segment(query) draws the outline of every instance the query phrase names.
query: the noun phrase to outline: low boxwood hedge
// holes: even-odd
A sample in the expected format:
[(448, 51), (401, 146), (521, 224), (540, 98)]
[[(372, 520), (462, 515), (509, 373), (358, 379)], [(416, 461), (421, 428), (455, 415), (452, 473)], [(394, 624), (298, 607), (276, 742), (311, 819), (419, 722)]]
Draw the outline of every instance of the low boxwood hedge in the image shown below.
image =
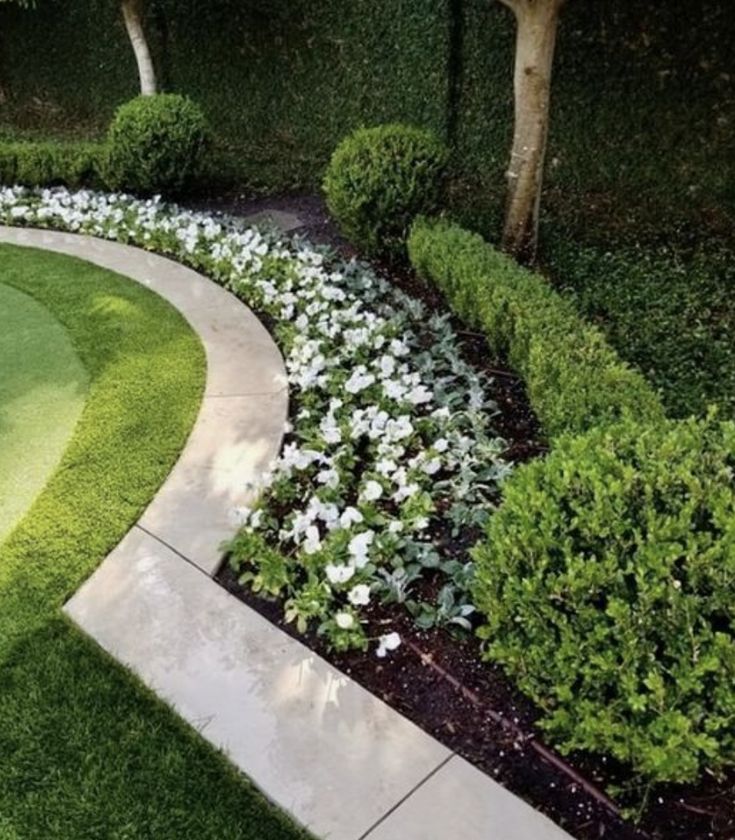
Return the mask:
[(106, 188), (142, 193), (178, 194), (197, 185), (201, 176), (205, 175), (216, 181), (221, 175), (222, 164), (221, 155), (212, 160), (212, 140), (209, 127), (199, 106), (188, 98), (173, 94), (160, 94), (152, 97), (138, 97), (122, 105), (111, 124), (106, 142), (14, 141), (0, 141), (0, 184), (33, 187)]
[(29, 187), (66, 186), (71, 188), (84, 187), (102, 187), (102, 177), (101, 173), (105, 154), (105, 145), (96, 143), (70, 142), (32, 142), (0, 142), (0, 184), (12, 185), (16, 184)]
[(420, 275), (436, 283), (458, 315), (484, 332), (493, 351), (507, 356), (526, 382), (532, 404), (553, 444), (551, 454), (517, 469), (503, 486), (503, 503), (489, 521), (485, 538), (475, 547), (474, 603), (487, 620), (482, 630), (486, 658), (502, 666), (543, 711), (540, 723), (561, 750), (583, 749), (615, 757), (648, 782), (684, 782), (735, 763), (735, 622), (731, 605), (735, 600), (735, 424), (709, 419), (666, 420), (659, 398), (642, 377), (619, 359), (598, 330), (576, 315), (573, 302), (559, 295), (543, 278), (519, 266), (475, 235), (447, 221), (417, 220), (409, 240), (409, 256)]
[(569, 433), (577, 433), (627, 417), (655, 421), (663, 419), (663, 410), (659, 398), (642, 376), (622, 361), (608, 344), (599, 330), (579, 317), (572, 301), (563, 298), (540, 276), (522, 267), (474, 234), (448, 221), (419, 218), (413, 226), (408, 241), (409, 258), (420, 276), (435, 283), (444, 293), (452, 309), (468, 323), (483, 330), (493, 352), (507, 357), (526, 383), (531, 403), (550, 439)]

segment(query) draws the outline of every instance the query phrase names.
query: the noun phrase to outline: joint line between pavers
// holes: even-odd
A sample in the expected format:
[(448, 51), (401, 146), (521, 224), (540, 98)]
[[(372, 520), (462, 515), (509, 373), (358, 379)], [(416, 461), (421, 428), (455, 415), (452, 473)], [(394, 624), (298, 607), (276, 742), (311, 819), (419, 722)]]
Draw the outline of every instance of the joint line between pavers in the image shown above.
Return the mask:
[(408, 800), (422, 787), (441, 770), (455, 757), (456, 753), (452, 752), (434, 768), (422, 779), (405, 795), (389, 809), (365, 832), (356, 839), (358, 840), (365, 840), (370, 835)]
[(221, 561), (211, 574), (207, 572), (193, 560), (185, 555), (175, 547), (159, 536), (142, 525), (138, 522), (132, 527), (137, 528), (152, 538), (171, 551), (200, 573), (211, 579), (215, 576), (221, 565)]
[(252, 392), (240, 393), (242, 392), (223, 394), (210, 394), (205, 391), (202, 399), (218, 399), (237, 398), (266, 396), (277, 396), (288, 390), (288, 384), (274, 391), (256, 392)]

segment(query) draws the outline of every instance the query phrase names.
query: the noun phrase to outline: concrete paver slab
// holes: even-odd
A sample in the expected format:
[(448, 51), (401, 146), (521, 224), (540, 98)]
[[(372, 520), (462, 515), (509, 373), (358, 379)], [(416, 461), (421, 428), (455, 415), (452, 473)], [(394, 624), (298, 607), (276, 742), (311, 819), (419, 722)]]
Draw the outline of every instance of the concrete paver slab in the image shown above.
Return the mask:
[(148, 534), (135, 527), (66, 606), (68, 615), (117, 659), (129, 667), (217, 747), (221, 748), (271, 798), (318, 835), (333, 840), (355, 840), (449, 756), (451, 752), (298, 642), (282, 632)]
[(367, 835), (365, 840), (481, 840), (570, 840), (569, 835), (542, 814), (538, 812), (456, 754), (433, 775), (411, 796)]

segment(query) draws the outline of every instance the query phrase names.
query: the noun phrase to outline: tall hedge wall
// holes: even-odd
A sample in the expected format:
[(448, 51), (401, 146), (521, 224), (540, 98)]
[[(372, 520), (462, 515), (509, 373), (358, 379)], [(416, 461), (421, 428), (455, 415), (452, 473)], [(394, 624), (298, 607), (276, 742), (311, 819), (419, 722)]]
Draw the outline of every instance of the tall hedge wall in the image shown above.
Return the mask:
[[(358, 124), (400, 119), (425, 124), (451, 139), (455, 147), (457, 204), (496, 213), (510, 131), (513, 24), (510, 13), (496, 0), (170, 0), (152, 0), (148, 28), (162, 79), (168, 89), (183, 91), (201, 101), (231, 152), (235, 173), (241, 184), (273, 189), (316, 185), (329, 152), (346, 131)], [(647, 217), (652, 202), (679, 225), (696, 211), (715, 212), (735, 206), (735, 169), (732, 138), (735, 109), (733, 50), (735, 22), (727, 0), (571, 0), (564, 11), (556, 70), (547, 205), (565, 213), (565, 196), (583, 191), (588, 200), (568, 202), (574, 213), (602, 214), (610, 203)], [(44, 0), (35, 11), (0, 9), (0, 84), (5, 101), (0, 107), (0, 131), (99, 133), (117, 103), (136, 93), (136, 73), (115, 0)]]
[[(188, 93), (204, 105), (216, 129), (233, 152), (238, 173), (244, 181), (268, 186), (313, 185), (318, 181), (324, 162), (342, 136), (357, 124), (407, 119), (445, 131), (449, 49), (447, 0), (247, 0), (209, 0), (152, 0), (147, 28), (163, 83), (169, 89)], [(8, 97), (7, 111), (14, 124), (43, 130), (82, 121), (87, 131), (94, 134), (109, 118), (116, 104), (135, 93), (136, 71), (114, 0), (45, 0), (36, 13), (2, 10), (2, 78)]]
[[(636, 230), (638, 237), (667, 235), (698, 222), (701, 216), (735, 212), (735, 21), (731, 5), (721, 0), (569, 0), (563, 11), (555, 62), (550, 142), (545, 199), (547, 211), (562, 215), (581, 234), (589, 234), (590, 222)], [(464, 19), (458, 160), (467, 174), (467, 189), (473, 198), (468, 223), (476, 224), (477, 203), (491, 211), (497, 210), (510, 138), (512, 91), (509, 80), (513, 48), (513, 19), (493, 0), (463, 0)]]

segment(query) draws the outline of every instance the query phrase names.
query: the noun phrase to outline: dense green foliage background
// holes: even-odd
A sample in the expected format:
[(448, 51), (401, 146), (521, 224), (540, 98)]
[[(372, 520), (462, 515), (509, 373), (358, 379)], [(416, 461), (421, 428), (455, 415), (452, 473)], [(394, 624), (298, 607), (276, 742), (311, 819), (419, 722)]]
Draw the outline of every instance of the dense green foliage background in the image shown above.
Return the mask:
[[(541, 254), (546, 272), (599, 324), (624, 358), (640, 367), (662, 391), (668, 410), (677, 415), (703, 411), (713, 401), (732, 415), (735, 405), (735, 309), (731, 293), (735, 246), (735, 18), (726, 0), (571, 0), (564, 8), (555, 68), (549, 160), (543, 207)], [(150, 0), (148, 31), (164, 89), (185, 93), (201, 103), (221, 143), (207, 180), (213, 190), (234, 186), (244, 191), (317, 190), (333, 148), (354, 127), (394, 121), (416, 123), (431, 128), (452, 147), (450, 208), (457, 220), (493, 240), (498, 232), (512, 120), (513, 19), (496, 0), (289, 0)], [(0, 4), (0, 139), (101, 139), (116, 106), (137, 93), (137, 73), (116, 3), (105, 0), (46, 0), (34, 12)], [(50, 162), (66, 162), (63, 181), (73, 184), (91, 168), (69, 148), (32, 150), (0, 143), (0, 180), (42, 181)]]
[[(494, 0), (270, 0), (210, 0), (152, 0), (148, 28), (163, 85), (199, 100), (231, 153), (229, 166), (240, 185), (270, 189), (317, 186), (330, 152), (344, 135), (357, 125), (399, 120), (427, 125), (452, 141), (456, 151), (455, 202), (479, 225), (497, 213), (511, 123), (513, 24), (510, 13)], [(735, 20), (722, 0), (696, 0), (682, 4), (661, 0), (633, 3), (623, 0), (576, 0), (565, 9), (558, 50), (546, 208), (587, 229), (590, 221), (603, 220), (605, 229), (628, 229), (632, 220), (649, 226), (652, 205), (656, 208), (655, 234), (693, 223), (722, 224), (735, 203), (735, 166), (731, 152), (735, 99), (732, 82)], [(71, 132), (99, 136), (118, 104), (136, 93), (137, 75), (116, 4), (101, 0), (47, 0), (39, 11), (2, 8), (0, 83), (7, 101), (0, 108), (0, 122), (36, 134)]]

